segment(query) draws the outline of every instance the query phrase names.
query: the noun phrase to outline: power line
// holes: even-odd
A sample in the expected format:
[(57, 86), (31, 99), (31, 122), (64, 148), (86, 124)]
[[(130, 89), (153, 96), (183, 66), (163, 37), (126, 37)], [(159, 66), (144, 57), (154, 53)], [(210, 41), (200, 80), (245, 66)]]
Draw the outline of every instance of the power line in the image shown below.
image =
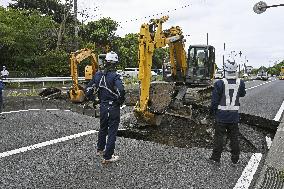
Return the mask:
[[(185, 5), (184, 5), (178, 8), (177, 8), (170, 10), (169, 10), (162, 12), (151, 15), (146, 16), (138, 18), (136, 18), (129, 19), (122, 21), (119, 22), (117, 23), (122, 24), (136, 21), (144, 19), (150, 18), (150, 19), (155, 17), (158, 16), (164, 15), (172, 12), (177, 11), (177, 10), (186, 8), (190, 6), (189, 4)], [(123, 28), (121, 25), (120, 28)]]

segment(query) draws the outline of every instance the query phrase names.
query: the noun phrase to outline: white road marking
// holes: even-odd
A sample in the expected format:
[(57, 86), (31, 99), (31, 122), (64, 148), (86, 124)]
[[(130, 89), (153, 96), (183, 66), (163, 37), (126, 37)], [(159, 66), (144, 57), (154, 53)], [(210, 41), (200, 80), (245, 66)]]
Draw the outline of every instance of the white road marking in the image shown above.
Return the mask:
[(268, 81), (260, 84), (246, 89), (247, 90), (248, 90), (261, 86), (265, 84), (267, 84), (271, 82), (275, 81), (277, 80), (270, 80), (272, 81)]
[[(84, 132), (56, 139), (44, 142), (29, 146), (13, 150), (0, 153), (0, 158), (1, 158), (28, 151), (40, 148), (54, 144), (77, 138), (95, 133), (96, 133), (100, 132), (96, 130), (90, 130), (85, 132)], [(34, 111), (40, 111), (40, 109), (30, 109), (26, 110), (22, 110), (5, 112), (0, 113), (1, 114), (6, 114), (23, 112)], [(61, 109), (59, 109), (44, 109), (47, 111), (57, 111)], [(122, 109), (126, 107), (126, 105), (124, 105), (120, 108)], [(119, 129), (119, 131), (123, 131), (127, 129), (125, 129)], [(69, 112), (72, 110), (64, 110), (63, 111)]]
[(283, 112), (284, 108), (284, 101), (283, 101), (281, 106), (278, 111), (274, 119), (272, 120), (276, 121), (279, 121)]
[(47, 111), (59, 111), (61, 109), (44, 109)]
[(30, 111), (40, 111), (40, 109), (27, 109)]
[(6, 157), (9, 156), (16, 154), (21, 153), (32, 150), (40, 148), (54, 144), (66, 141), (77, 138), (88, 135), (95, 133), (96, 133), (100, 132), (96, 130), (91, 130), (84, 132), (68, 136), (67, 136), (60, 138), (44, 142), (29, 146), (20, 148), (18, 149), (13, 150), (0, 153), (0, 158)]
[(238, 180), (234, 188), (235, 189), (248, 189), (255, 173), (262, 157), (262, 154), (260, 153), (256, 153), (252, 155), (247, 165), (242, 173), (241, 177)]
[(26, 110), (22, 110), (12, 111), (4, 112), (0, 113), (1, 114), (6, 114), (17, 113), (22, 112), (35, 111), (40, 111), (40, 109), (30, 109)]
[[(6, 114), (17, 113), (21, 112), (36, 111), (44, 110), (49, 111), (59, 111), (62, 109), (28, 109), (26, 110), (19, 110), (13, 111), (1, 112), (0, 114)], [(125, 105), (124, 105), (119, 108), (122, 109), (123, 109), (127, 106)], [(61, 111), (69, 112), (72, 110), (63, 110)]]
[[(238, 180), (234, 188), (235, 189), (248, 189), (255, 173), (258, 167), (260, 161), (262, 157), (262, 154), (260, 153), (254, 153), (251, 157), (251, 158), (244, 170), (241, 176)], [(281, 117), (282, 113), (284, 109), (284, 100), (276, 115), (274, 119), (275, 121), (279, 121)], [(267, 145), (269, 149), (272, 143), (272, 142), (270, 137), (266, 137)]]
[(266, 137), (266, 141), (268, 149), (270, 149), (272, 142), (271, 138), (267, 136)]

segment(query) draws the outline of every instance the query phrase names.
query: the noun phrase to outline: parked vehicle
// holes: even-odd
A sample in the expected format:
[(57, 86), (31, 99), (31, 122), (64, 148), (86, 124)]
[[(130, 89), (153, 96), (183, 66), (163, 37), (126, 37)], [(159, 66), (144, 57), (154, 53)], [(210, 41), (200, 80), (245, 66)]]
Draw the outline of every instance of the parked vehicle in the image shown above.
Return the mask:
[(268, 80), (269, 76), (268, 77), (268, 73), (263, 70), (262, 70), (258, 72), (256, 79), (263, 80)]
[[(140, 68), (125, 68), (124, 71), (121, 72), (123, 77), (138, 77), (139, 69)], [(156, 72), (152, 70), (151, 72), (152, 76), (157, 76), (157, 73)]]
[(280, 80), (284, 80), (284, 66), (281, 66), (281, 69), (279, 78)]
[(224, 75), (223, 70), (218, 70), (217, 72), (216, 70), (215, 77), (213, 78), (218, 79), (222, 79), (223, 77), (223, 73)]

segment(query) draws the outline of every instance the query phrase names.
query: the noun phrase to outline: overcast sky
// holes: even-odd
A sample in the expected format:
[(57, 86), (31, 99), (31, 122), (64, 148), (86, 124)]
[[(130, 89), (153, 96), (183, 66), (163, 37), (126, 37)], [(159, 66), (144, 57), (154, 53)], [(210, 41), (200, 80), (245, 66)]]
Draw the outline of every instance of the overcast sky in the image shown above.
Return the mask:
[[(174, 26), (180, 26), (185, 35), (191, 35), (186, 38), (186, 44), (187, 48), (191, 44), (206, 44), (206, 33), (209, 33), (209, 44), (216, 48), (216, 61), (218, 65), (222, 65), (223, 44), (226, 43), (227, 52), (232, 51), (243, 51), (242, 60), (247, 56), (248, 64), (254, 67), (267, 66), (272, 66), (274, 63), (284, 59), (284, 38), (283, 34), (284, 28), (284, 7), (271, 8), (262, 14), (257, 14), (253, 12), (253, 6), (260, 0), (142, 0), (77, 0), (80, 11), (86, 8), (94, 21), (102, 17), (110, 17), (114, 20), (121, 22), (121, 27), (117, 29), (117, 34), (123, 37), (126, 33), (135, 33), (139, 32), (141, 24), (149, 21), (149, 16), (153, 17), (154, 14), (159, 14), (158, 19), (161, 15), (169, 15), (169, 20), (163, 26), (164, 30)], [(268, 5), (284, 3), (284, 0), (264, 0)], [(0, 0), (0, 4), (5, 6), (11, 1), (5, 0)], [(181, 8), (186, 5), (190, 5), (185, 8)], [(96, 11), (93, 10), (98, 7)]]

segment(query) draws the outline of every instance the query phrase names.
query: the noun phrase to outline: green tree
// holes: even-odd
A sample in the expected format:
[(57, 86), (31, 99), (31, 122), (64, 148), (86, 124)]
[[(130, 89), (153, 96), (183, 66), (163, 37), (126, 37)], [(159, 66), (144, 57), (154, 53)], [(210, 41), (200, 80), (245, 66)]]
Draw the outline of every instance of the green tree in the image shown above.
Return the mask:
[[(36, 10), (41, 12), (41, 13), (52, 17), (52, 19), (58, 23), (61, 23), (63, 20), (62, 14), (64, 13), (64, 4), (61, 3), (60, 0), (12, 0), (12, 4), (11, 2), (8, 7), (15, 8), (13, 9), (28, 10), (32, 11)], [(69, 22), (71, 22), (71, 19), (69, 19)]]
[(25, 10), (8, 9), (0, 8), (0, 42), (1, 46), (0, 53), (0, 61), (4, 63), (10, 67), (23, 71), (33, 69), (35, 65), (35, 57), (39, 55), (43, 54), (53, 48), (56, 44), (56, 28), (57, 24), (48, 16), (43, 16), (36, 12), (28, 12)]
[[(53, 20), (60, 24), (58, 28), (57, 35), (57, 42), (56, 47), (57, 49), (64, 48), (70, 49), (74, 50), (75, 46), (73, 43), (74, 43), (74, 37), (69, 37), (69, 36), (73, 36), (74, 32), (74, 22), (79, 22), (76, 20), (74, 20), (74, 16), (72, 14), (73, 0), (65, 0), (64, 3), (61, 3), (60, 0), (13, 0), (13, 3), (10, 3), (9, 7), (16, 9), (29, 11), (33, 12), (36, 11), (40, 12), (42, 15), (46, 15), (51, 16)], [(72, 35), (67, 34), (72, 33)], [(67, 40), (71, 40), (71, 42), (69, 41)]]
[(102, 18), (101, 20), (95, 21), (90, 22), (86, 25), (82, 27), (79, 33), (79, 36), (87, 43), (94, 43), (96, 47), (96, 51), (99, 52), (105, 52), (107, 51), (107, 47), (111, 47), (111, 45), (113, 42), (117, 37), (115, 34), (116, 29), (117, 31), (118, 23), (110, 18)]
[(164, 60), (170, 59), (169, 58), (169, 49), (168, 47), (166, 48), (160, 48), (155, 50), (153, 56), (153, 66), (151, 66), (155, 69), (161, 69), (164, 62)]
[(268, 73), (272, 75), (279, 75), (280, 74), (281, 66), (284, 66), (284, 60), (280, 62), (281, 63), (276, 64), (273, 66), (269, 68), (268, 69)]
[(120, 64), (119, 64), (122, 70), (123, 69), (126, 67), (138, 67), (138, 34), (131, 33), (124, 36), (126, 37), (123, 38), (116, 38), (112, 44), (112, 49), (118, 53), (119, 57)]
[(36, 68), (37, 76), (70, 76), (70, 68), (68, 60), (69, 60), (69, 56), (65, 51), (61, 50), (52, 50), (45, 53), (46, 54), (39, 55), (34, 58), (34, 60), (36, 63)]

